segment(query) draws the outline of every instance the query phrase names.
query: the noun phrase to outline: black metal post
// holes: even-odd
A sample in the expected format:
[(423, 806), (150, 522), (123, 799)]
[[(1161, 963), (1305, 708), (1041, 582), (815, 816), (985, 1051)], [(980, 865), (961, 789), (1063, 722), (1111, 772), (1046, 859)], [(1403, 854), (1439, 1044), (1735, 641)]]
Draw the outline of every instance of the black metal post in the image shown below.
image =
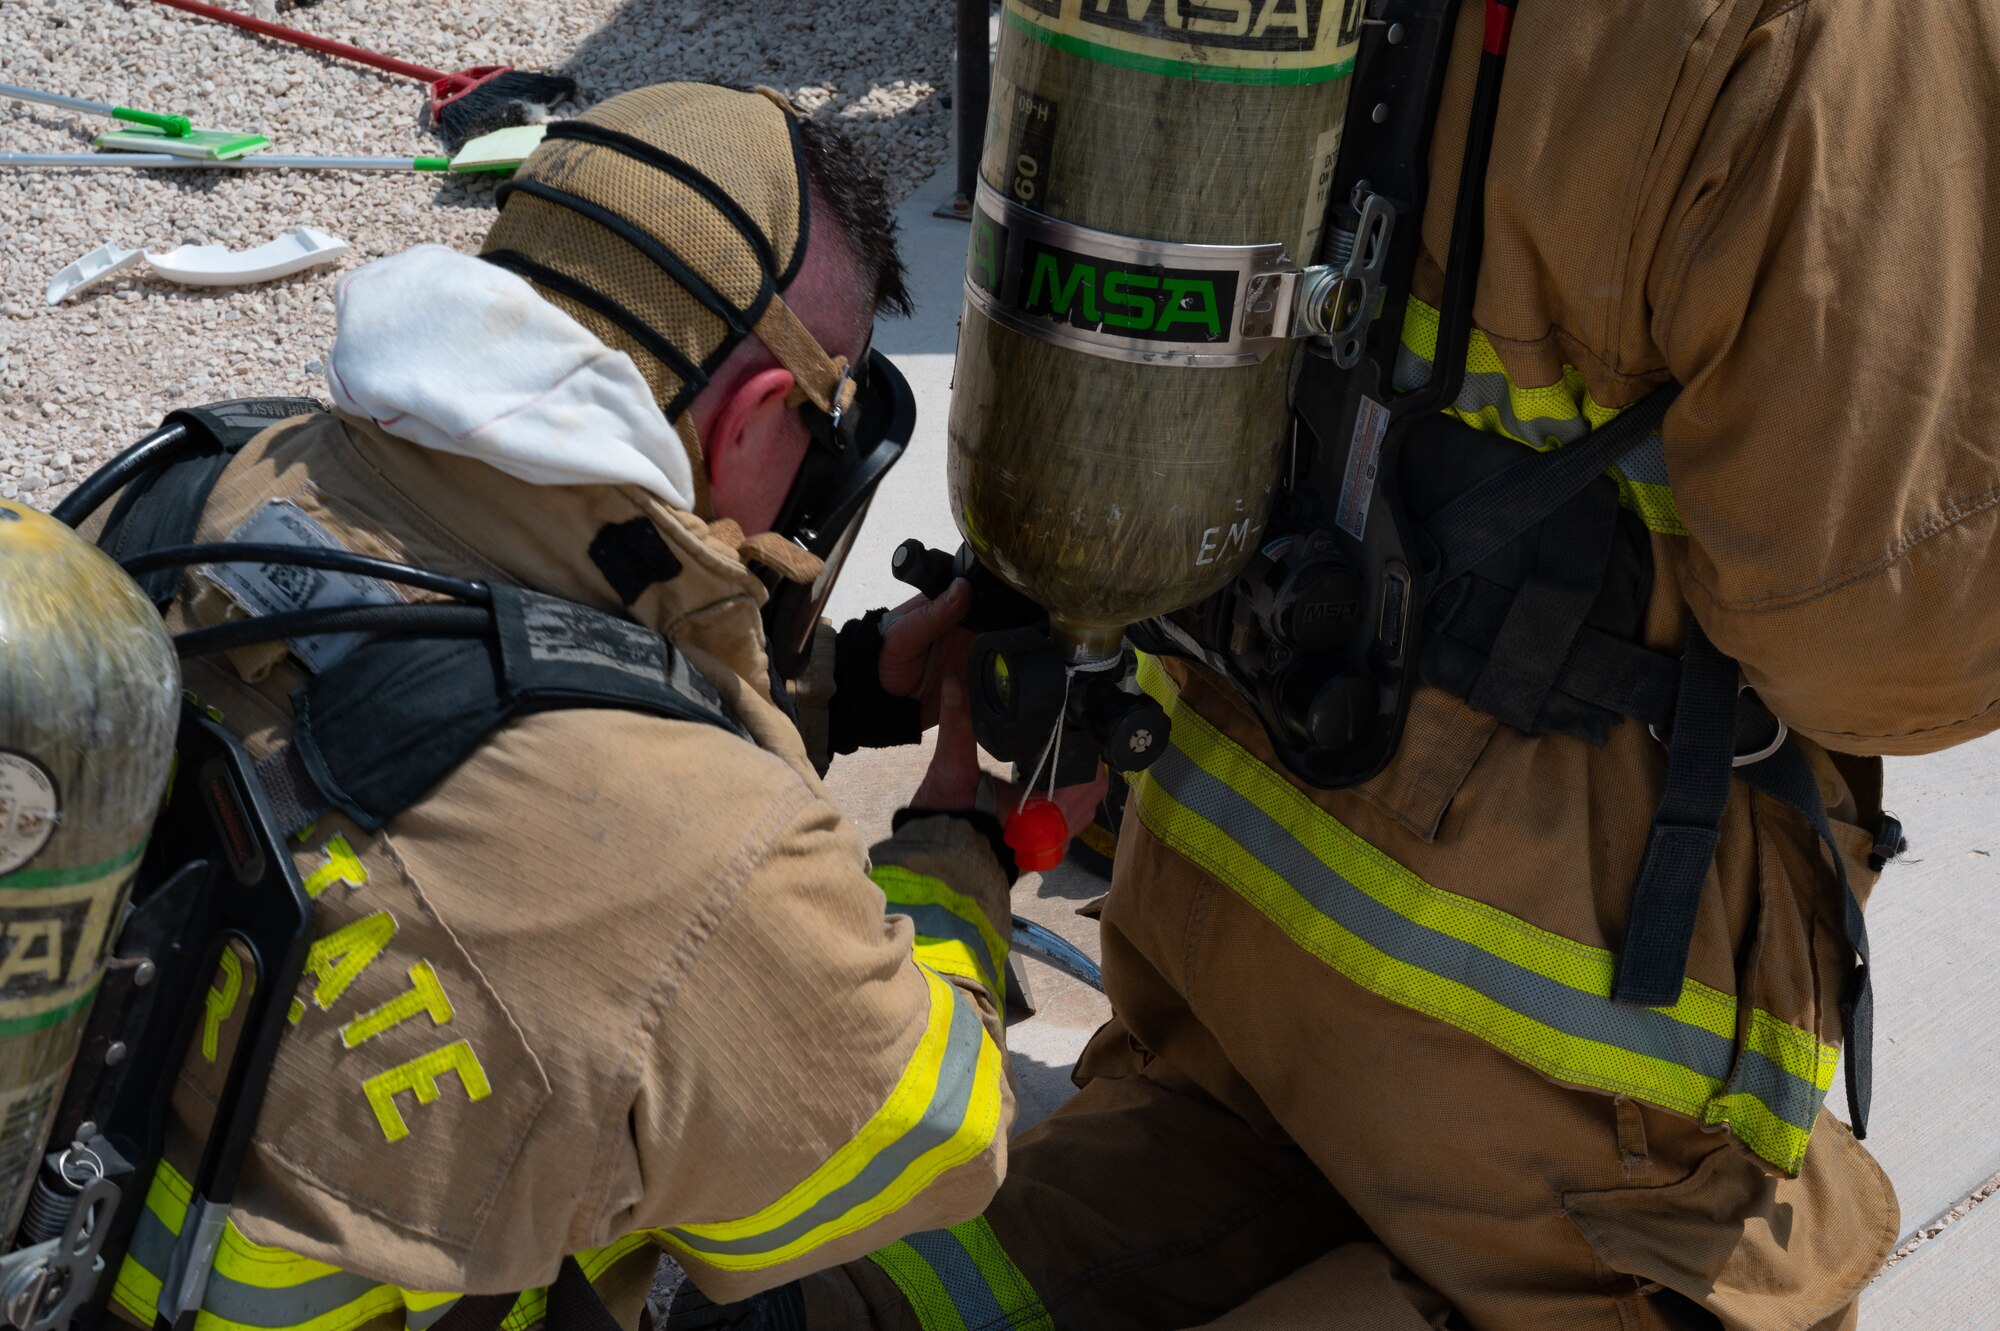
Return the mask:
[(957, 177), (954, 195), (935, 210), (935, 216), (969, 221), (984, 142), (991, 81), (989, 11), (989, 0), (957, 0), (957, 48), (954, 96)]

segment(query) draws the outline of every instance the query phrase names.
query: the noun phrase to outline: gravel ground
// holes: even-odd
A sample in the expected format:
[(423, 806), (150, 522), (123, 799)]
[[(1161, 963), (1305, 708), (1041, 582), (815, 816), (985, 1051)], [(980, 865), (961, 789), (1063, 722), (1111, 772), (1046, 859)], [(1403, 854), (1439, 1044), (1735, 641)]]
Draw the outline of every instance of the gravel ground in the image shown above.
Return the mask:
[[(49, 506), (100, 460), (145, 433), (171, 408), (245, 394), (320, 394), (321, 361), (333, 330), (332, 286), (338, 271), (425, 241), (473, 249), (492, 219), (491, 179), (350, 173), (222, 173), (0, 169), (0, 496)], [(646, 83), (685, 78), (783, 87), (805, 108), (858, 129), (877, 150), (901, 198), (931, 176), (948, 155), (953, 6), (946, 0), (816, 0), (776, 7), (750, 0), (331, 0), (279, 13), (260, 0), (267, 18), (444, 69), (491, 63), (570, 74), (584, 105)], [(136, 0), (0, 0), (0, 82), (192, 116), (199, 126), (265, 133), (279, 153), (412, 156), (443, 151), (422, 123), (422, 86)], [(186, 242), (253, 248), (302, 223), (334, 232), (354, 248), (337, 266), (250, 288), (179, 288), (153, 276), (119, 277), (50, 309), (42, 293), (56, 270), (106, 241), (161, 251)], [(0, 151), (81, 151), (109, 122), (0, 99)]]

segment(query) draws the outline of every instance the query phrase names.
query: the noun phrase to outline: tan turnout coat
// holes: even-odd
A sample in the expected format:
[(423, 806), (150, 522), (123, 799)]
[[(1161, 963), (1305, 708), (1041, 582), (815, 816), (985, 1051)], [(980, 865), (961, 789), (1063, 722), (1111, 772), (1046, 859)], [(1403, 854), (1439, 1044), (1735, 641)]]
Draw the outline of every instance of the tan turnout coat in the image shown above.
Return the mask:
[[(757, 581), (724, 538), (637, 490), (530, 487), (473, 460), (421, 450), (354, 420), (327, 413), (271, 428), (228, 467), (202, 521), (199, 540), (222, 540), (264, 504), (287, 500), (349, 549), (474, 578), (506, 580), (618, 612), (620, 602), (585, 553), (603, 524), (645, 518), (684, 566), (625, 612), (668, 636), (722, 693), (755, 741), (710, 726), (606, 710), (539, 713), (504, 726), (431, 793), (373, 836), (331, 813), (298, 844), (294, 859), (316, 901), (321, 940), (281, 1049), (210, 1296), (290, 1326), (342, 1308), (339, 1325), (428, 1325), (449, 1301), (424, 1291), (509, 1292), (548, 1284), (575, 1252), (629, 1327), (665, 1246), (717, 1297), (735, 1297), (980, 1209), (1002, 1173), (1012, 1108), (994, 999), (977, 966), (944, 976), (916, 964), (910, 919), (888, 914), (865, 849), (821, 785), (793, 722), (769, 700)], [(954, 818), (914, 820), (872, 855), (878, 879), (946, 885), (966, 917), (1007, 938), (1007, 884), (984, 838)], [(190, 665), (186, 686), (259, 756), (290, 733), (288, 693), (307, 677), (280, 645)], [(169, 1163), (181, 1170), (240, 1025), (244, 987), (224, 969), (177, 1094)], [(186, 624), (239, 613), (197, 572), (174, 616)], [(275, 1288), (312, 1278), (326, 1307), (259, 1303), (259, 1280)], [(126, 1267), (120, 1306), (143, 1308), (159, 1272)], [(153, 1221), (177, 1229), (176, 1197), (155, 1183)]]

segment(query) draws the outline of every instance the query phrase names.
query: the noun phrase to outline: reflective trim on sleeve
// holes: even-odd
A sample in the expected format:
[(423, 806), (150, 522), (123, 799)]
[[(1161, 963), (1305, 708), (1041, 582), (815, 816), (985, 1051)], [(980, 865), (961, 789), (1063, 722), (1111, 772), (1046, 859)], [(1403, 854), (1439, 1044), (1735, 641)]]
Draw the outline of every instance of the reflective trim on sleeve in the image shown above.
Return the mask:
[(979, 953), (962, 940), (927, 936), (920, 927), (912, 948), (913, 957), (918, 964), (943, 975), (959, 977), (978, 983), (988, 992), (997, 1008), (1005, 1003), (1005, 972), (997, 977), (990, 974)]
[(1000, 1131), (1002, 1058), (985, 1027), (972, 996), (925, 969), (930, 1008), (927, 1026), (892, 1093), (854, 1138), (784, 1196), (754, 1214), (738, 1220), (682, 1226), (655, 1232), (684, 1258), (733, 1271), (757, 1270), (791, 1261), (831, 1241), (865, 1228), (902, 1208), (949, 1170), (968, 1164), (993, 1147)]
[[(943, 972), (981, 981), (998, 1003), (1004, 1001), (1004, 986), (1009, 945), (977, 903), (939, 879), (894, 865), (877, 866), (869, 875), (885, 893), (888, 913), (908, 916), (916, 927), (918, 960)], [(933, 949), (946, 964), (938, 964), (924, 951)], [(970, 975), (963, 968), (969, 959), (978, 966)]]
[(1053, 1331), (1054, 1324), (1029, 1281), (1012, 1262), (986, 1220), (982, 1216), (947, 1229), (921, 1233), (871, 1254), (869, 1258), (889, 1276), (910, 1303), (924, 1331)]
[[(350, 1331), (378, 1318), (400, 1314), (410, 1331), (424, 1331), (442, 1317), (458, 1296), (407, 1290), (379, 1283), (279, 1249), (253, 1243), (231, 1222), (226, 1228), (195, 1324), (195, 1331)], [(163, 1162), (156, 1172), (114, 1290), (114, 1298), (124, 1311), (149, 1325), (155, 1320), (162, 1279), (189, 1205), (190, 1185), (172, 1166)]]
[[(1617, 409), (1602, 407), (1591, 398), (1581, 372), (1566, 364), (1560, 382), (1541, 388), (1521, 388), (1512, 383), (1486, 333), (1476, 328), (1471, 333), (1464, 380), (1458, 398), (1446, 413), (1483, 432), (1499, 434), (1542, 451), (1569, 444), (1622, 413)], [(1611, 471), (1625, 506), (1637, 513), (1652, 531), (1670, 535), (1686, 536), (1669, 483), (1662, 440), (1656, 431)], [(1439, 317), (1438, 310), (1412, 298), (1407, 302), (1400, 355), (1393, 375), (1397, 388), (1405, 390), (1427, 383), (1435, 356)]]
[(1167, 752), (1133, 784), (1142, 821), (1155, 837), (1226, 885), (1311, 955), (1371, 993), (1459, 1028), (1557, 1081), (1638, 1099), (1729, 1130), (1771, 1164), (1795, 1176), (1837, 1065), (1838, 1050), (1761, 1010), (1753, 1010), (1739, 1058), (1737, 998), (1690, 980), (1674, 1008), (1633, 1008), (1610, 1002), (1615, 954), (1550, 933), (1483, 903), (1436, 888), (1370, 844), (1187, 707), (1156, 659), (1142, 658), (1139, 683), (1171, 712), (1173, 727)]

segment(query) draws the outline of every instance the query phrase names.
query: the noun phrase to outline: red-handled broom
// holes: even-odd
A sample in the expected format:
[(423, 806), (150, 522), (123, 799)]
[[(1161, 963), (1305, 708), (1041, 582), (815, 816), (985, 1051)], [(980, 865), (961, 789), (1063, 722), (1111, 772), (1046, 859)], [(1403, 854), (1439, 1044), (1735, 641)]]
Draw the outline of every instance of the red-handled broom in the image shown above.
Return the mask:
[(452, 73), (432, 69), (196, 0), (155, 0), (161, 4), (278, 40), (428, 83), (430, 120), (454, 151), (467, 140), (494, 130), (523, 124), (547, 115), (550, 106), (575, 94), (577, 85), (568, 77), (523, 71), (504, 66), (476, 66)]

